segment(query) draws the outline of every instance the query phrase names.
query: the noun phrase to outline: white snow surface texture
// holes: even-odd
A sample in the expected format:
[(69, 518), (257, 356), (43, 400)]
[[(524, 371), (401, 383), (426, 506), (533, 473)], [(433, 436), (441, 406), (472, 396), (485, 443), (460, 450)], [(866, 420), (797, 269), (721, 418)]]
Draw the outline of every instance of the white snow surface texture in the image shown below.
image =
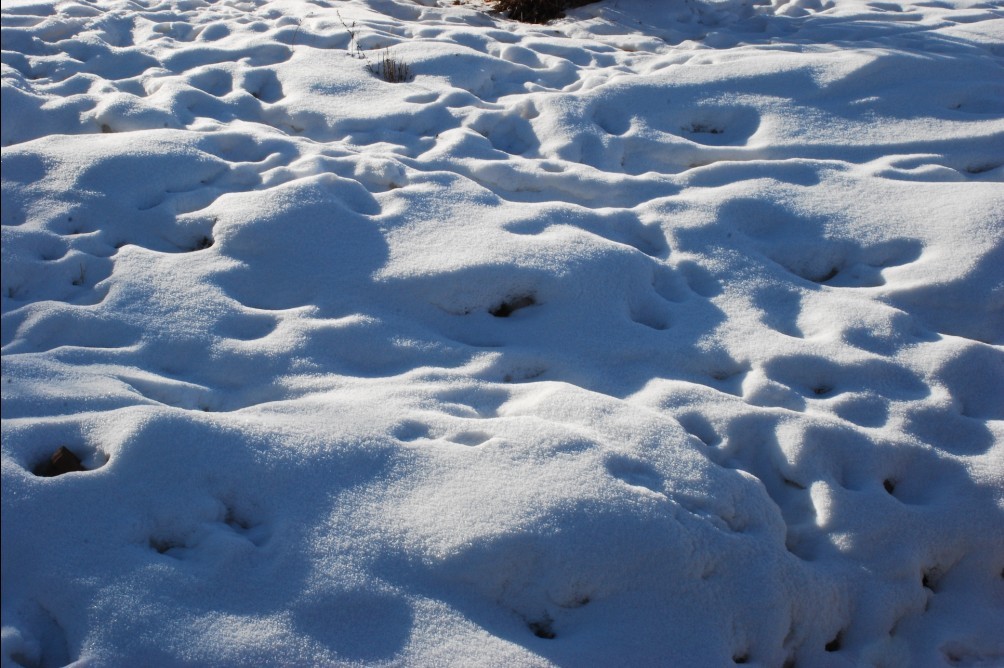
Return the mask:
[[(516, 23), (474, 0), (17, 0), (2, 5), (3, 666), (347, 665), (466, 666), (1004, 666), (1004, 9), (999, 2), (611, 0), (579, 8), (545, 26)], [(33, 471), (62, 445), (80, 457), (86, 470), (46, 478)]]

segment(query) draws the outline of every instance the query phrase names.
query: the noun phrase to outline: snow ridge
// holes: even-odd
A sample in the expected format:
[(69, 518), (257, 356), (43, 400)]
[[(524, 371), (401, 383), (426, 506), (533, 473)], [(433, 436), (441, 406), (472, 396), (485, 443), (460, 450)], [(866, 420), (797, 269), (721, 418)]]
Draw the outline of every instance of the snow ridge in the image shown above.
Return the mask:
[[(3, 665), (650, 665), (877, 666), (1000, 665), (1004, 656), (1004, 463), (1004, 13), (995, 2), (689, 1), (605, 0), (541, 27), (508, 21), (474, 0), (220, 0), (17, 0), (2, 8)], [(59, 476), (47, 460), (63, 446), (80, 459)]]

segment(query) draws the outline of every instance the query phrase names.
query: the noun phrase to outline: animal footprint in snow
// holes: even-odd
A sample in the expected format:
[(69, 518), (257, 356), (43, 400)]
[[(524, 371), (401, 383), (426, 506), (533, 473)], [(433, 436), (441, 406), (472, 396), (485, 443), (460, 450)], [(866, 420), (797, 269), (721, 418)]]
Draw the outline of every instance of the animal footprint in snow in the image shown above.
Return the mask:
[(186, 543), (183, 541), (156, 536), (149, 538), (148, 546), (159, 554), (179, 559), (184, 556), (182, 550), (186, 550)]
[(192, 243), (189, 249), (193, 252), (207, 249), (213, 246), (214, 242), (213, 238), (208, 235), (203, 235)]
[(253, 97), (262, 102), (270, 104), (280, 101), (284, 96), (284, 91), (276, 75), (273, 71), (266, 69), (259, 69), (251, 72), (246, 75), (243, 84), (243, 88)]
[(722, 438), (717, 433), (713, 425), (699, 412), (693, 412), (684, 414), (677, 416), (677, 420), (686, 431), (707, 446), (712, 447), (722, 443)]
[(662, 309), (657, 306), (647, 305), (638, 308), (632, 309), (630, 317), (632, 321), (636, 323), (657, 331), (664, 331), (670, 327), (670, 320), (668, 314)]
[(426, 439), (430, 437), (430, 427), (423, 423), (413, 420), (406, 420), (394, 428), (392, 432), (393, 436), (399, 440), (405, 442), (410, 442), (422, 439)]
[(808, 281), (833, 287), (878, 287), (886, 284), (885, 270), (911, 263), (919, 259), (924, 247), (914, 239), (898, 239), (863, 247), (851, 242), (829, 242), (820, 246), (807, 246), (790, 255), (775, 252), (773, 256), (776, 261), (794, 274)]
[(679, 130), (692, 141), (699, 144), (715, 146), (736, 145), (743, 145), (756, 133), (760, 125), (760, 115), (755, 109), (737, 108), (709, 108), (702, 111), (701, 116), (682, 123)]
[(409, 420), (399, 425), (394, 429), (393, 434), (397, 439), (406, 443), (423, 442), (423, 444), (440, 440), (454, 444), (472, 447), (479, 446), (494, 437), (485, 431), (475, 430), (464, 430), (448, 436), (434, 436), (430, 427), (417, 421)]
[(615, 456), (608, 460), (606, 464), (607, 471), (613, 476), (630, 486), (643, 488), (658, 494), (663, 494), (664, 482), (663, 476), (653, 467), (645, 462), (624, 456)]
[(502, 382), (507, 383), (513, 383), (528, 382), (540, 378), (547, 370), (546, 366), (540, 365), (535, 366), (517, 367), (504, 374), (502, 378)]
[(200, 554), (204, 556), (223, 556), (230, 553), (263, 546), (271, 538), (271, 530), (265, 523), (252, 521), (227, 505), (222, 518), (178, 531), (161, 531), (153, 534), (148, 542), (150, 548), (162, 555), (181, 560), (192, 558)]
[(491, 439), (492, 435), (482, 431), (464, 431), (452, 436), (448, 437), (448, 441), (458, 444), (472, 447), (481, 445)]
[(725, 129), (716, 125), (699, 122), (693, 122), (688, 127), (682, 128), (685, 132), (697, 134), (722, 134)]
[(224, 524), (231, 530), (257, 547), (259, 547), (266, 543), (271, 536), (271, 532), (265, 523), (255, 523), (246, 519), (241, 516), (236, 514), (232, 508), (228, 508), (227, 514), (224, 519)]

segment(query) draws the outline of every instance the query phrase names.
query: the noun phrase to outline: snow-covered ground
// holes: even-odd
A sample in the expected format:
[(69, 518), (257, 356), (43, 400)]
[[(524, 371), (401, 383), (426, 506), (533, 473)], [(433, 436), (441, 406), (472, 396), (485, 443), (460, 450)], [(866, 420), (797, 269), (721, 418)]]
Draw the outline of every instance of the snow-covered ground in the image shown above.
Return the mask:
[[(165, 666), (169, 665), (662, 666), (1004, 666), (1004, 9), (999, 2), (605, 0), (545, 26), (512, 23), (476, 0), (4, 0), (2, 16), (3, 665)], [(85, 472), (33, 474), (61, 445), (81, 457)]]

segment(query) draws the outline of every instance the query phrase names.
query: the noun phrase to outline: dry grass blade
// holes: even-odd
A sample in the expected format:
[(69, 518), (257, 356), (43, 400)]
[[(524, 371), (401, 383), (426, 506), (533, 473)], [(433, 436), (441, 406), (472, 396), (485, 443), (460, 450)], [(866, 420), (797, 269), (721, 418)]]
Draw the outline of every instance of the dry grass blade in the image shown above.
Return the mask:
[(391, 83), (397, 83), (409, 81), (412, 75), (408, 64), (404, 62), (397, 60), (389, 54), (389, 51), (385, 50), (380, 60), (375, 64), (370, 65), (370, 71), (379, 76), (384, 80)]

